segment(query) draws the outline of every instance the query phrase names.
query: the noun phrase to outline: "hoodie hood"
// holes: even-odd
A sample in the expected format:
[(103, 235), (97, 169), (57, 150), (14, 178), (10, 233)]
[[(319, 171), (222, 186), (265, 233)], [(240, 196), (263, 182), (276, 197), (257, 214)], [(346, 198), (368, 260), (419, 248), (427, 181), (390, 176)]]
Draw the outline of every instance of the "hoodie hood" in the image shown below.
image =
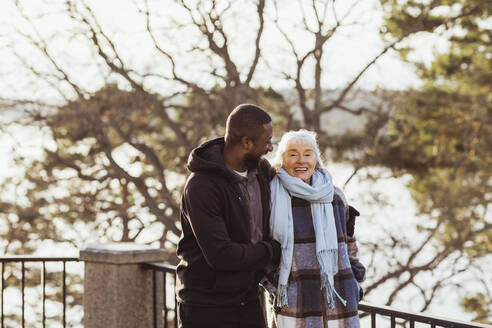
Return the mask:
[(233, 173), (226, 165), (223, 157), (223, 153), (225, 145), (224, 137), (214, 139), (210, 140), (203, 143), (192, 151), (189, 156), (187, 166), (188, 170), (192, 172), (208, 171), (212, 171), (219, 173), (230, 175)]

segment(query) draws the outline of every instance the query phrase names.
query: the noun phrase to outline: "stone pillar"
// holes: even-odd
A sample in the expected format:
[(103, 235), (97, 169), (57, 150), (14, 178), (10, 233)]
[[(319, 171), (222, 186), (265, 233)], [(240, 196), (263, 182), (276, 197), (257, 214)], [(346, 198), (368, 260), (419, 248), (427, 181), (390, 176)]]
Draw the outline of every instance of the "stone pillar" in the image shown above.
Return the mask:
[(109, 328), (152, 328), (154, 323), (152, 271), (142, 267), (141, 262), (162, 262), (165, 256), (164, 250), (162, 250), (132, 243), (113, 243), (111, 244), (103, 244), (91, 245), (80, 251), (80, 260), (85, 261), (84, 293), (83, 301), (84, 309), (84, 318), (83, 322), (85, 328), (98, 328), (102, 327)]

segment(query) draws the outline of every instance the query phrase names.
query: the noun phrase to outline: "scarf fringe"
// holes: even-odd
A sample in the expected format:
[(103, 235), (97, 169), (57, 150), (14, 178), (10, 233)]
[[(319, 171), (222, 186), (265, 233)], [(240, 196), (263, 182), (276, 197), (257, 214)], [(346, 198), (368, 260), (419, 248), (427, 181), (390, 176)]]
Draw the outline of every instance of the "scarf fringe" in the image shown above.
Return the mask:
[(335, 300), (333, 295), (334, 293), (345, 308), (347, 304), (347, 301), (342, 298), (337, 292), (330, 282), (327, 275), (325, 274), (321, 274), (321, 290), (324, 291), (325, 298), (328, 309), (335, 309)]
[(277, 289), (276, 294), (275, 303), (276, 307), (281, 308), (285, 306), (288, 306), (287, 289), (287, 285), (285, 285), (279, 284)]
[(334, 276), (338, 271), (338, 249), (323, 249), (319, 251), (317, 251), (317, 257), (319, 265), (320, 265), (321, 273)]
[[(330, 282), (327, 275), (323, 274), (321, 276), (321, 289), (325, 296), (326, 304), (329, 309), (335, 309), (335, 301), (333, 293), (343, 305), (345, 308), (348, 302), (342, 298), (338, 293), (334, 287)], [(279, 284), (276, 291), (275, 304), (276, 307), (281, 308), (288, 306), (288, 302), (287, 291), (288, 286), (286, 285)]]

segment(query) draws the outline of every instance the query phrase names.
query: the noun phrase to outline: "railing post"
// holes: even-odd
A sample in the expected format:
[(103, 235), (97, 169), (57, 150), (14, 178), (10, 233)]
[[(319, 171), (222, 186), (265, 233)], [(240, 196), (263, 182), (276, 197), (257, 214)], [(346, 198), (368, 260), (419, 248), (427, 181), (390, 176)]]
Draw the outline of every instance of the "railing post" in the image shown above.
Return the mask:
[(153, 312), (153, 302), (152, 298), (154, 288), (152, 278), (152, 271), (143, 269), (139, 263), (146, 262), (158, 262), (164, 260), (165, 254), (163, 250), (148, 247), (131, 243), (115, 243), (107, 244), (90, 245), (85, 249), (80, 251), (80, 259), (85, 261), (84, 294), (84, 328), (91, 328), (101, 327), (110, 328), (152, 328), (154, 323)]

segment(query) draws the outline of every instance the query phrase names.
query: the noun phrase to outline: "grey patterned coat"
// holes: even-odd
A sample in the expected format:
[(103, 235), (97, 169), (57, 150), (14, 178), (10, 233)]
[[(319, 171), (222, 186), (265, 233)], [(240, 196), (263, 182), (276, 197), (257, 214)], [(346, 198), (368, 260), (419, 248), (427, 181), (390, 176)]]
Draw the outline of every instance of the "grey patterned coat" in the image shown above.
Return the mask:
[[(337, 230), (338, 246), (338, 262), (339, 270), (335, 277), (335, 288), (342, 298), (348, 302), (345, 307), (337, 298), (335, 309), (328, 309), (324, 303), (320, 288), (320, 277), (319, 266), (316, 255), (314, 230), (309, 202), (298, 198), (292, 198), (292, 208), (294, 223), (294, 246), (293, 261), (288, 283), (288, 306), (276, 311), (276, 324), (278, 328), (347, 328), (360, 327), (357, 308), (362, 294), (362, 290), (358, 282), (365, 280), (365, 269), (358, 259), (358, 252), (355, 238), (347, 236), (346, 229), (346, 223), (348, 212), (348, 207), (342, 192), (337, 189), (332, 203)], [(269, 286), (275, 286), (277, 282), (273, 281)]]

